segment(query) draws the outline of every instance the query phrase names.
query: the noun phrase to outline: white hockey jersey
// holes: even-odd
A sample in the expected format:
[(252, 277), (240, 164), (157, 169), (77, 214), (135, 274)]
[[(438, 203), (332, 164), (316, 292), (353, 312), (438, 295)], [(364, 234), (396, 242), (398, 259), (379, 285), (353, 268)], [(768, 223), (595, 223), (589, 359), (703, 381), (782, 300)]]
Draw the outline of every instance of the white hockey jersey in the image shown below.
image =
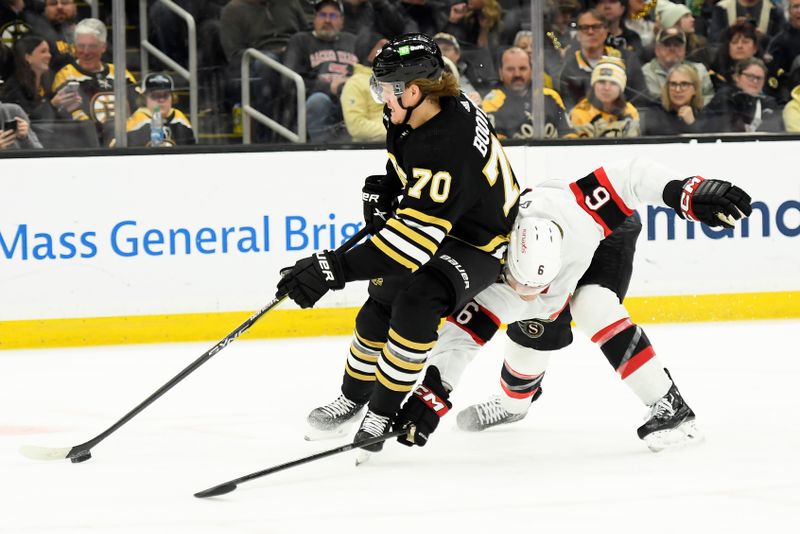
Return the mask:
[[(507, 324), (526, 319), (553, 320), (568, 304), (580, 279), (589, 266), (598, 244), (641, 205), (666, 206), (661, 196), (668, 181), (687, 178), (682, 174), (647, 158), (637, 158), (607, 164), (573, 183), (551, 180), (538, 185), (520, 199), (519, 217), (533, 216), (553, 220), (564, 231), (562, 247), (562, 269), (544, 293), (531, 301), (524, 301), (505, 283), (492, 284), (473, 299), (500, 322)], [(445, 382), (454, 387), (464, 368), (480, 347), (481, 342), (447, 320), (440, 331), (439, 339), (430, 356), (430, 364), (439, 367)]]

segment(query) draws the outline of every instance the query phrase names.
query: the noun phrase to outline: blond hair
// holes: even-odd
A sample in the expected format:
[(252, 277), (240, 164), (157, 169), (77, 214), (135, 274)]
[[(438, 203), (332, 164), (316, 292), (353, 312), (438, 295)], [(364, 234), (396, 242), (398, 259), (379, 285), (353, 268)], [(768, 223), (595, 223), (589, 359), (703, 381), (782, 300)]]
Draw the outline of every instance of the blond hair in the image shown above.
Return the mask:
[(661, 93), (661, 103), (664, 110), (669, 111), (672, 109), (672, 103), (669, 94), (669, 83), (672, 76), (676, 72), (681, 73), (688, 77), (694, 87), (695, 93), (691, 101), (691, 106), (695, 112), (701, 110), (704, 104), (704, 99), (701, 91), (699, 75), (694, 67), (685, 63), (681, 63), (672, 67), (668, 73), (663, 87)]
[(460, 95), (459, 81), (451, 72), (444, 71), (440, 79), (418, 79), (407, 83), (407, 85), (417, 85), (424, 94), (436, 98), (445, 96), (456, 97)]

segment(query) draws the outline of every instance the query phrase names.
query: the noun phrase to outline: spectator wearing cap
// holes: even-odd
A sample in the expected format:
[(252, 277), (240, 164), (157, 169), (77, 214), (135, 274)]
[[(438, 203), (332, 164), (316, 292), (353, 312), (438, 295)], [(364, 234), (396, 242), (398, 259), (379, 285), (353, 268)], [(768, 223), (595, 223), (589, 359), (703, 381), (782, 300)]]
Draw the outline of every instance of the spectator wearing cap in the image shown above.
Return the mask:
[(659, 24), (662, 29), (674, 27), (678, 29), (684, 33), (686, 37), (686, 50), (687, 56), (697, 51), (705, 51), (707, 59), (710, 59), (710, 49), (708, 45), (708, 40), (705, 36), (697, 34), (696, 19), (693, 13), (685, 4), (669, 2), (665, 0), (659, 3), (660, 7), (663, 3), (663, 7), (659, 12)]
[(625, 50), (621, 51), (607, 45), (608, 25), (604, 16), (593, 8), (579, 13), (577, 20), (577, 39), (579, 46), (574, 49), (570, 48), (566, 53), (564, 65), (558, 77), (557, 88), (568, 110), (591, 93), (591, 79), (594, 66), (604, 57), (616, 57), (622, 60), (626, 71), (627, 84), (625, 84), (626, 98), (633, 103), (650, 104), (651, 100), (647, 93), (641, 65), (636, 55)]
[(596, 10), (606, 18), (608, 26), (608, 33), (606, 39), (606, 44), (618, 50), (624, 50), (636, 54), (641, 62), (643, 62), (649, 59), (647, 50), (643, 46), (642, 40), (638, 33), (628, 28), (624, 23), (627, 12), (627, 4), (621, 0), (594, 0)]
[(774, 98), (763, 93), (768, 70), (763, 61), (755, 56), (736, 63), (732, 77), (734, 83), (726, 85), (717, 91), (714, 98), (704, 110), (710, 131), (744, 133), (767, 132), (775, 133), (784, 131), (781, 109)]
[(359, 35), (356, 41), (356, 52), (360, 62), (354, 66), (353, 75), (345, 82), (340, 99), (344, 121), (347, 132), (354, 142), (369, 143), (386, 141), (386, 129), (383, 122), (383, 104), (376, 102), (371, 95), (370, 82), (372, 75), (372, 65), (377, 54), (387, 41), (385, 37), (376, 33), (364, 32)]
[(477, 105), (480, 107), (481, 97), (469, 78), (470, 69), (466, 62), (461, 61), (461, 49), (458, 40), (451, 34), (441, 32), (434, 35), (433, 40), (439, 47), (443, 57), (447, 58), (455, 65), (457, 70), (454, 74), (458, 77), (461, 90)]
[(772, 57), (768, 65), (771, 78), (776, 79), (779, 85), (778, 98), (781, 103), (789, 100), (789, 93), (793, 91), (794, 85), (788, 75), (792, 69), (791, 66), (794, 59), (800, 56), (800, 0), (788, 0), (788, 23), (769, 43), (767, 47), (765, 57)]
[(581, 100), (570, 112), (570, 122), (575, 132), (567, 137), (635, 137), (640, 135), (639, 112), (625, 97), (624, 92), (627, 80), (625, 66), (618, 57), (603, 57), (592, 70), (591, 81), (592, 90), (589, 96)]
[(760, 46), (765, 47), (770, 39), (779, 33), (786, 23), (783, 10), (770, 0), (721, 0), (712, 8), (708, 34), (710, 42), (721, 42), (724, 38), (724, 34), (726, 30), (737, 23), (748, 22), (754, 26), (757, 34)]
[(344, 83), (352, 74), (354, 66), (358, 61), (355, 51), (356, 35), (341, 31), (344, 24), (342, 6), (340, 2), (335, 0), (318, 0), (315, 5), (315, 15), (313, 23), (313, 31), (296, 33), (289, 41), (284, 61), (285, 65), (303, 77), (307, 93), (306, 108), (309, 139), (313, 142), (327, 142), (335, 139), (336, 135), (344, 133), (340, 96)]
[(709, 69), (716, 92), (723, 86), (733, 83), (733, 73), (736, 63), (755, 57), (762, 58), (762, 50), (759, 45), (759, 41), (754, 26), (745, 22), (732, 25), (724, 32), (725, 36), (719, 46)]
[(343, 31), (349, 32), (358, 35), (363, 32), (376, 33), (384, 36), (393, 37), (407, 32), (410, 28), (409, 22), (396, 4), (389, 0), (344, 0), (343, 4), (344, 24)]
[(685, 61), (686, 51), (686, 38), (685, 33), (673, 26), (661, 30), (657, 36), (655, 50), (655, 57), (642, 67), (648, 93), (655, 101), (659, 101), (666, 82), (668, 70), (681, 63), (685, 63), (693, 67), (696, 71), (700, 80), (701, 90), (701, 96), (706, 104), (714, 97), (714, 88), (708, 71), (705, 66), (699, 63)]
[(792, 133), (800, 133), (800, 85), (796, 85), (791, 93), (791, 100), (786, 105), (783, 110), (783, 119), (786, 131)]
[[(499, 139), (528, 139), (533, 137), (531, 86), (531, 66), (528, 54), (520, 48), (512, 47), (502, 53), (499, 73), (501, 85), (489, 92), (483, 100), (482, 107), (487, 114), (494, 127)], [(544, 88), (545, 106), (545, 137), (554, 138), (565, 135), (569, 130), (564, 105), (559, 95), (551, 89)]]
[[(77, 81), (79, 94), (81, 98), (81, 107), (72, 112), (72, 119), (78, 121), (93, 121), (97, 129), (98, 139), (101, 146), (107, 146), (109, 141), (113, 136), (113, 118), (118, 109), (115, 103), (115, 66), (111, 63), (104, 63), (102, 58), (107, 49), (107, 32), (105, 24), (98, 19), (88, 18), (82, 20), (76, 25), (75, 34), (76, 60), (60, 69), (55, 75), (51, 89), (56, 93), (66, 85)], [(123, 110), (124, 116), (129, 116), (131, 105), (137, 100), (136, 82), (132, 74), (126, 70), (125, 74), (128, 109)]]
[(694, 67), (685, 63), (679, 63), (669, 70), (661, 95), (661, 105), (648, 110), (643, 126), (643, 135), (675, 135), (699, 133), (704, 132), (704, 122), (700, 114), (705, 104), (702, 97), (700, 80)]
[(176, 99), (173, 80), (169, 75), (161, 73), (151, 73), (144, 80), (142, 87), (142, 94), (139, 100), (141, 106), (128, 118), (126, 127), (128, 147), (149, 146), (151, 138), (151, 127), (154, 113), (156, 109), (160, 109), (164, 131), (164, 141), (162, 146), (189, 145), (196, 143), (193, 129), (189, 120), (184, 113), (174, 107)]

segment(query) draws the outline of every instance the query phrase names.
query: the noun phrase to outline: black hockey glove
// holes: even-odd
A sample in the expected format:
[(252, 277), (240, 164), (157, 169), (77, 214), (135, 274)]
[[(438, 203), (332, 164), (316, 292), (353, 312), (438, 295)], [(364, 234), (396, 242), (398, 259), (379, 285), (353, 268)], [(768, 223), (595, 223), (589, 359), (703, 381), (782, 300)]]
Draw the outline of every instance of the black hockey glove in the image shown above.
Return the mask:
[(695, 175), (682, 181), (676, 180), (669, 182), (664, 189), (662, 196), (665, 203), (676, 211), (681, 218), (701, 222), (711, 227), (721, 226), (725, 228), (733, 228), (737, 219), (748, 216), (752, 213), (751, 200), (750, 196), (740, 188), (726, 181), (706, 179)]
[(282, 279), (278, 282), (276, 297), (287, 295), (302, 308), (311, 308), (329, 290), (335, 290), (342, 289), (345, 285), (344, 275), (341, 260), (334, 252), (327, 250), (318, 252), (311, 256), (300, 260), (292, 267), (285, 268), (281, 270)]
[(364, 220), (367, 225), (371, 225), (375, 233), (381, 230), (388, 220), (393, 214), (398, 204), (396, 188), (392, 187), (389, 177), (382, 175), (373, 175), (366, 178), (362, 192), (362, 200), (363, 204)]
[(437, 367), (431, 365), (427, 370), (424, 380), (412, 393), (400, 410), (394, 424), (396, 429), (408, 428), (408, 433), (399, 436), (397, 441), (408, 446), (418, 445), (423, 447), (427, 442), (431, 433), (437, 428), (439, 421), (452, 407), (452, 403), (448, 401), (449, 395), (441, 381), (440, 373)]

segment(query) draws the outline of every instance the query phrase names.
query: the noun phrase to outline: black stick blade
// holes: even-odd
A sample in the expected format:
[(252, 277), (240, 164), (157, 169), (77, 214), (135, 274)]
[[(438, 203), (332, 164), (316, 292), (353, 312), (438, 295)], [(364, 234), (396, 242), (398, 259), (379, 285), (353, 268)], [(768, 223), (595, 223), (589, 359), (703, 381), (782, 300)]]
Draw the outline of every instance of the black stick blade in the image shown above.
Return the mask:
[(237, 485), (233, 483), (226, 483), (195, 493), (194, 496), (200, 498), (212, 497), (221, 495), (229, 493), (237, 489)]

